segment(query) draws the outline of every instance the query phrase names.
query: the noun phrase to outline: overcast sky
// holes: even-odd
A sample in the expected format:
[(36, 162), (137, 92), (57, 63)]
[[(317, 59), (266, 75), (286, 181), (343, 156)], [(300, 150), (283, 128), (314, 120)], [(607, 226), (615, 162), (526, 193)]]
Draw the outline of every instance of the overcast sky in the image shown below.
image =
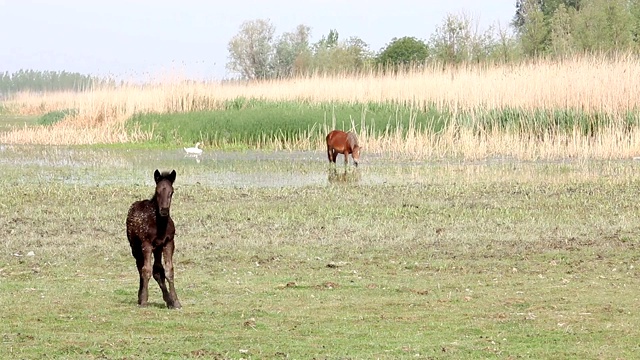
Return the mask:
[(238, 32), (243, 21), (269, 18), (276, 29), (276, 35), (293, 30), (300, 23), (311, 27), (312, 42), (317, 41), (331, 29), (337, 29), (340, 39), (358, 36), (377, 52), (394, 37), (413, 36), (427, 41), (448, 13), (466, 14), (478, 21), (481, 28), (497, 23), (506, 28), (515, 11), (515, 0), (448, 0), (438, 1), (416, 0), (379, 0), (357, 1), (322, 0), (237, 0), (209, 1), (187, 0), (178, 1), (152, 0), (57, 0), (0, 0), (0, 71), (13, 72), (22, 69), (65, 71), (99, 75), (110, 75), (120, 78), (144, 78), (166, 72), (179, 72), (191, 78), (208, 79), (220, 79), (235, 76), (226, 70), (228, 41)]

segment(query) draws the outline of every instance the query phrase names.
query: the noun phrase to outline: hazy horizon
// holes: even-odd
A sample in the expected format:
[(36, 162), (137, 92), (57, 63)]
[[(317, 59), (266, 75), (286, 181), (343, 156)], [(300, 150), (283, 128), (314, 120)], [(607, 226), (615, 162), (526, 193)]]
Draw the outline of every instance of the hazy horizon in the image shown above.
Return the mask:
[(427, 41), (449, 13), (456, 14), (465, 13), (478, 22), (481, 31), (493, 24), (507, 29), (515, 11), (515, 0), (498, 0), (482, 2), (471, 0), (453, 0), (445, 2), (424, 3), (402, 0), (391, 2), (372, 0), (361, 6), (358, 2), (346, 2), (335, 0), (311, 0), (304, 3), (288, 0), (266, 1), (248, 0), (225, 3), (186, 0), (177, 5), (173, 2), (148, 0), (128, 2), (122, 0), (85, 2), (79, 1), (59, 1), (54, 4), (43, 0), (27, 0), (19, 1), (0, 0), (0, 37), (3, 45), (0, 49), (0, 71), (14, 72), (23, 69), (77, 72), (83, 74), (114, 77), (120, 79), (145, 79), (166, 75), (179, 75), (193, 79), (225, 79), (236, 75), (226, 70), (228, 42), (239, 30), (244, 21), (259, 19), (270, 19), (276, 29), (276, 36), (303, 24), (311, 27), (311, 41), (315, 42), (332, 29), (337, 30), (341, 40), (355, 35), (368, 43), (372, 51), (377, 52), (394, 37), (413, 36)]

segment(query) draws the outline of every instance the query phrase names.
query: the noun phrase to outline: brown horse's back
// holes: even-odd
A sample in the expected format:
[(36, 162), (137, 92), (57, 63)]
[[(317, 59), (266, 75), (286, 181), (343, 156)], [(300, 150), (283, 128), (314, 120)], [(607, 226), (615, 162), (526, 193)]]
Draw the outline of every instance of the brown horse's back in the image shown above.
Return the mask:
[(333, 130), (328, 134), (326, 138), (327, 146), (335, 150), (339, 153), (344, 153), (347, 148), (348, 144), (347, 139), (347, 133), (343, 131), (339, 130)]
[(355, 133), (351, 132), (346, 132), (339, 130), (333, 130), (326, 136), (327, 149), (327, 153), (329, 161), (335, 163), (338, 153), (343, 154), (345, 158), (345, 166), (348, 162), (348, 155), (351, 154), (356, 167), (358, 164), (360, 150)]

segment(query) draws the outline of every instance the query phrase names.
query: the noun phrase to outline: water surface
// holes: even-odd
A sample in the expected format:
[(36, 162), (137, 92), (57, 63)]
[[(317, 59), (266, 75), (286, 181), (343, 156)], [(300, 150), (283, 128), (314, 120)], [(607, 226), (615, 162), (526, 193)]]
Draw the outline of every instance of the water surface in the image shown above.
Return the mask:
[(552, 181), (556, 178), (595, 176), (602, 177), (633, 177), (638, 171), (639, 161), (630, 160), (598, 161), (573, 160), (557, 161), (523, 162), (510, 159), (491, 159), (479, 161), (464, 161), (452, 159), (436, 159), (428, 161), (414, 161), (394, 159), (377, 154), (363, 154), (359, 167), (354, 167), (351, 163), (345, 168), (341, 154), (336, 165), (329, 165), (324, 151), (206, 151), (198, 158), (186, 156), (182, 149), (168, 150), (132, 149), (94, 149), (90, 147), (41, 146), (0, 145), (0, 168), (5, 175), (2, 180), (23, 183), (32, 183), (46, 181), (58, 181), (65, 184), (89, 185), (130, 184), (148, 185), (153, 181), (151, 175), (155, 169), (166, 170), (174, 169), (179, 173), (177, 185), (197, 184), (220, 187), (275, 187), (344, 184), (376, 185), (383, 184), (397, 185), (422, 183), (435, 184), (446, 181), (465, 181), (470, 178), (494, 181)]

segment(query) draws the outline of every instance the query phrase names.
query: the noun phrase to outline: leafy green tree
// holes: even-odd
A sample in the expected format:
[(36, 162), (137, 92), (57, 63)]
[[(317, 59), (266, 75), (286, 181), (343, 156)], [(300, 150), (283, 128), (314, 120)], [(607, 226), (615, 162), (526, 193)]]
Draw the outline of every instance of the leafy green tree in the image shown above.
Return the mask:
[(65, 90), (66, 91), (83, 91), (88, 90), (95, 86), (114, 86), (115, 84), (112, 80), (106, 79), (100, 79), (96, 77), (77, 73), (72, 73), (64, 71), (59, 72), (53, 71), (41, 71), (20, 69), (19, 71), (11, 73), (8, 72), (0, 73), (0, 93), (4, 94), (8, 94), (26, 90), (40, 92)]
[(545, 19), (543, 9), (543, 1), (539, 0), (519, 0), (517, 3), (517, 13), (513, 23), (517, 30), (520, 41), (524, 54), (528, 56), (538, 56), (543, 54), (546, 48), (546, 41), (548, 33), (548, 29), (545, 23)]
[[(548, 53), (561, 55), (572, 52), (574, 48), (571, 44), (572, 33), (574, 26), (572, 19), (574, 14), (581, 9), (584, 0), (516, 0), (516, 13), (511, 23), (516, 30), (523, 53), (527, 56), (536, 56)], [(570, 21), (565, 23), (561, 21)]]
[(464, 62), (480, 62), (489, 59), (490, 55), (494, 50), (496, 42), (493, 32), (493, 27), (489, 27), (485, 32), (479, 32), (477, 22), (471, 17), (464, 14), (458, 15), (448, 14), (441, 25), (437, 27), (435, 32), (430, 39), (429, 45), (433, 58), (443, 63), (452, 63), (456, 64)]
[(344, 42), (339, 45), (344, 48), (346, 58), (349, 59), (349, 65), (346, 70), (353, 71), (364, 69), (370, 66), (374, 58), (374, 55), (369, 46), (365, 41), (358, 37), (352, 36)]
[(606, 26), (604, 27), (605, 37), (609, 38), (608, 48), (614, 50), (625, 50), (631, 48), (633, 41), (633, 21), (630, 10), (628, 7), (628, 0), (610, 0), (608, 1), (598, 0), (597, 3), (604, 8)]
[(511, 61), (514, 61), (520, 56), (518, 43), (512, 34), (508, 32), (506, 28), (504, 28), (498, 24), (496, 32), (496, 41), (490, 56), (493, 61), (501, 63), (507, 63)]
[(358, 37), (353, 37), (341, 42), (337, 30), (332, 29), (315, 44), (310, 45), (309, 41), (311, 29), (307, 26), (301, 24), (292, 32), (285, 33), (274, 40), (275, 29), (268, 20), (255, 20), (243, 23), (239, 33), (231, 39), (228, 46), (229, 56), (228, 69), (237, 73), (243, 78), (249, 80), (279, 77), (290, 77), (298, 74), (316, 71), (326, 73), (334, 73), (343, 71), (350, 72), (357, 71), (367, 66), (372, 56), (368, 44)]
[(545, 19), (549, 19), (556, 13), (557, 9), (561, 7), (561, 6), (565, 7), (569, 11), (579, 11), (581, 7), (581, 3), (585, 1), (582, 0), (540, 0), (542, 10), (544, 15)]
[(338, 32), (335, 30), (330, 30), (329, 34), (323, 37), (311, 47), (313, 48), (312, 62), (310, 70), (322, 73), (352, 72), (361, 70), (366, 67), (372, 57), (368, 44), (358, 37), (352, 37), (344, 41), (340, 41)]
[(298, 25), (294, 32), (287, 32), (281, 35), (276, 42), (275, 47), (274, 69), (276, 77), (290, 77), (305, 70), (307, 66), (310, 50), (309, 40), (310, 34), (310, 27), (303, 25)]
[(634, 22), (627, 0), (583, 0), (582, 6), (581, 10), (577, 13), (576, 20), (575, 32), (574, 36), (580, 49), (586, 51), (602, 51), (625, 50), (632, 49), (633, 41)]
[(633, 45), (635, 49), (638, 49), (640, 45), (640, 0), (629, 0), (629, 9), (631, 20), (631, 35), (634, 45)]
[(273, 63), (274, 51), (273, 39), (274, 41), (275, 28), (269, 20), (259, 19), (242, 23), (239, 33), (234, 36), (228, 43), (229, 61), (226, 66), (229, 70), (240, 74), (242, 78), (249, 80), (271, 78), (274, 74), (274, 67)]
[(556, 56), (564, 56), (572, 54), (576, 51), (575, 40), (574, 41), (575, 16), (576, 12), (575, 9), (567, 8), (564, 4), (560, 4), (555, 11), (550, 21), (549, 38), (549, 52)]
[(331, 29), (328, 35), (321, 38), (314, 46), (314, 51), (317, 52), (324, 50), (330, 49), (336, 47), (338, 44), (339, 37), (339, 33), (335, 29)]
[[(580, 10), (582, 0), (534, 0), (535, 4), (539, 7), (542, 12), (545, 19), (550, 19), (555, 13), (558, 8), (562, 5), (567, 9)], [(516, 10), (511, 24), (518, 30), (526, 23), (526, 17), (527, 7), (531, 5), (528, 0), (517, 0), (515, 6)]]
[(392, 66), (407, 65), (415, 63), (424, 63), (429, 54), (428, 46), (425, 42), (414, 37), (407, 36), (400, 38), (393, 38), (379, 53), (376, 58), (376, 62), (384, 66)]

